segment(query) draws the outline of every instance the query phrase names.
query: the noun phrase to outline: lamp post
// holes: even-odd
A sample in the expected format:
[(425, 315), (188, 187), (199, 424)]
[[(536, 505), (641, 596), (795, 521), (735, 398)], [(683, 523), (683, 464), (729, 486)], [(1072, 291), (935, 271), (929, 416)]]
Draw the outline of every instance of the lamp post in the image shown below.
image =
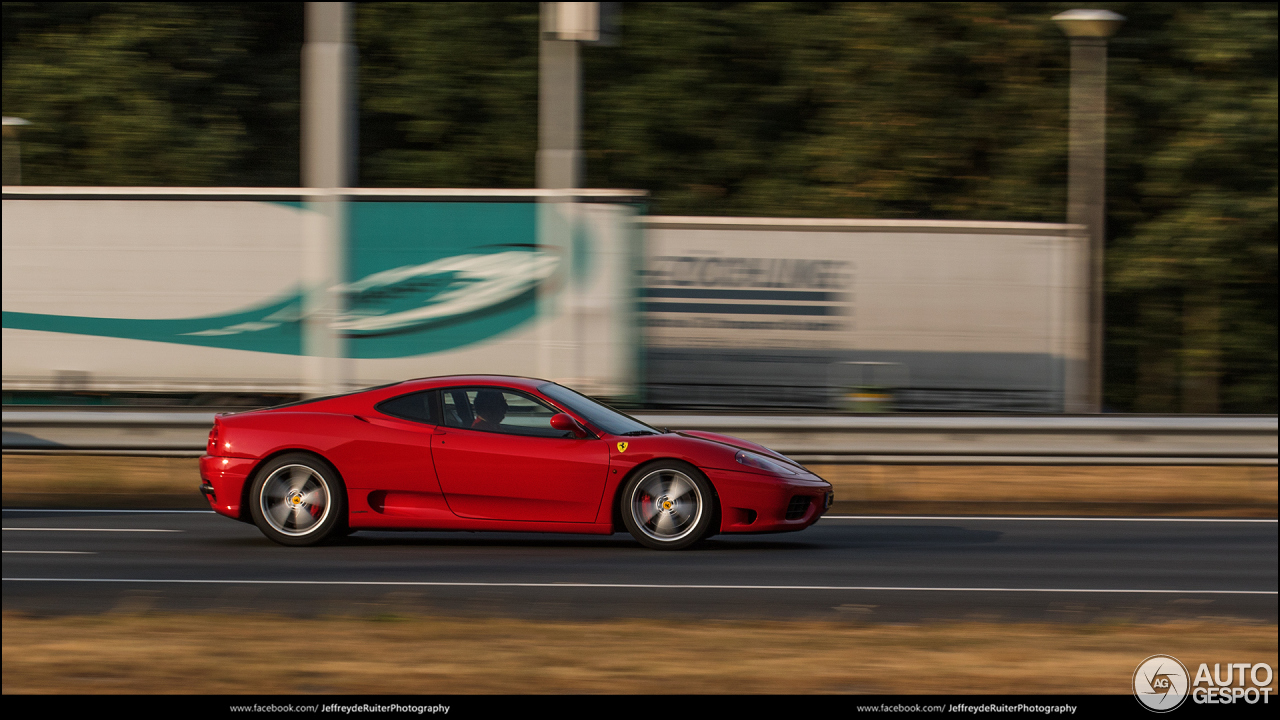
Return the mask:
[(325, 395), (344, 391), (352, 378), (344, 338), (332, 325), (345, 309), (342, 287), (346, 277), (345, 208), (342, 191), (354, 181), (355, 156), (354, 46), (352, 42), (352, 2), (307, 2), (304, 6), (304, 38), (301, 74), (301, 185), (312, 190), (306, 194), (308, 213), (304, 228), (302, 271), (305, 288), (302, 311), (302, 378), (307, 396)]
[(541, 6), (541, 23), (539, 63), (539, 143), (536, 161), (536, 181), (539, 188), (562, 189), (578, 187), (581, 181), (582, 167), (580, 145), (581, 105), (581, 77), (578, 42), (599, 41), (599, 2), (543, 2)]
[(22, 118), (4, 116), (3, 121), (3, 185), (21, 185), (21, 165), (20, 146), (18, 136), (19, 128), (30, 125), (30, 121)]
[[(538, 147), (536, 157), (536, 184), (539, 189), (570, 190), (581, 186), (583, 175), (581, 148), (581, 74), (579, 43), (601, 41), (600, 14), (602, 2), (541, 2), (540, 7)], [(538, 297), (537, 365), (540, 376), (579, 384), (584, 374), (585, 359), (584, 300), (575, 287), (564, 297), (544, 286), (540, 286)], [(541, 197), (538, 210), (538, 244), (556, 250), (561, 258), (572, 258), (571, 248), (574, 228), (580, 221), (573, 195)], [(569, 331), (553, 331), (546, 320), (557, 316), (572, 318)]]
[(1052, 19), (1070, 39), (1071, 52), (1070, 67), (1068, 196), (1067, 223), (1086, 226), (1088, 235), (1088, 342), (1085, 392), (1067, 392), (1067, 412), (1100, 412), (1102, 407), (1104, 327), (1105, 171), (1105, 128), (1107, 40), (1126, 19), (1122, 16), (1108, 10), (1074, 9), (1055, 15)]

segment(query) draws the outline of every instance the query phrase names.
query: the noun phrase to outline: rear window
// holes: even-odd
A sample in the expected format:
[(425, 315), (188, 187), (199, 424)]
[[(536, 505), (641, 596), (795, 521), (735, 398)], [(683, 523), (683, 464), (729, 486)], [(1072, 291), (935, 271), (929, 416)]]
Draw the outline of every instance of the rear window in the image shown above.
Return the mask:
[(435, 401), (433, 397), (434, 391), (423, 391), (396, 397), (382, 402), (376, 405), (376, 409), (380, 412), (398, 418), (435, 425), (440, 425)]

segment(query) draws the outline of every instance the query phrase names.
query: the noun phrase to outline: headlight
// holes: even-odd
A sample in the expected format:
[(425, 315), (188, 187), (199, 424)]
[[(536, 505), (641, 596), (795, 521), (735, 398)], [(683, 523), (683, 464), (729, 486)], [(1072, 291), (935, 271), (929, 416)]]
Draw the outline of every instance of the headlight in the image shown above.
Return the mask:
[(782, 464), (778, 463), (756, 454), (743, 451), (738, 451), (735, 456), (735, 460), (739, 463), (753, 468), (770, 472), (789, 475), (794, 475), (798, 473)]

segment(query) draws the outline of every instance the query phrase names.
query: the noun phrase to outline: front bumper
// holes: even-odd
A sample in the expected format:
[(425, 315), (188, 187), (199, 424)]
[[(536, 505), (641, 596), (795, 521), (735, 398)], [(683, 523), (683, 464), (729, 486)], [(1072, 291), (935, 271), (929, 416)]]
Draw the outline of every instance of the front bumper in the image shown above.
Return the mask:
[(818, 520), (831, 507), (833, 489), (830, 484), (814, 475), (785, 478), (745, 472), (709, 469), (705, 471), (715, 486), (719, 496), (722, 514), (719, 533), (756, 533), (783, 532), (803, 530)]

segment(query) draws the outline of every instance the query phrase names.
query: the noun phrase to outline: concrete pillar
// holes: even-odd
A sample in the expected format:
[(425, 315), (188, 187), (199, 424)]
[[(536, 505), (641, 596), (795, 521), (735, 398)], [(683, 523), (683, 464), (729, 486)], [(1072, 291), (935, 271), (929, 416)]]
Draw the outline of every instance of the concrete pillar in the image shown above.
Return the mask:
[(580, 187), (582, 173), (580, 142), (581, 107), (581, 80), (578, 42), (573, 40), (548, 39), (544, 32), (540, 41), (539, 72), (539, 143), (536, 161), (536, 180), (538, 188), (559, 189)]
[(1089, 235), (1089, 254), (1085, 271), (1089, 279), (1087, 395), (1083, 402), (1067, 401), (1067, 412), (1100, 412), (1102, 408), (1105, 331), (1104, 310), (1105, 192), (1105, 135), (1107, 39), (1126, 18), (1110, 11), (1078, 9), (1057, 14), (1053, 19), (1071, 40), (1071, 70), (1069, 112), (1068, 223), (1085, 226)]
[(338, 393), (349, 388), (351, 377), (344, 338), (331, 327), (344, 310), (342, 285), (346, 280), (346, 216), (341, 190), (353, 182), (355, 155), (354, 47), (351, 42), (352, 4), (343, 2), (309, 2), (305, 4), (305, 27), (302, 60), (301, 174), (303, 187), (316, 189), (308, 196), (303, 253), (303, 383), (310, 396)]
[(1076, 37), (1071, 39), (1071, 75), (1067, 223), (1087, 226), (1089, 235), (1088, 273), (1089, 281), (1089, 343), (1087, 412), (1100, 412), (1102, 404), (1103, 374), (1103, 351), (1105, 340), (1104, 299), (1105, 211), (1105, 151), (1106, 39)]
[[(581, 112), (581, 74), (579, 56), (579, 41), (598, 39), (598, 3), (540, 3), (538, 148), (536, 158), (536, 184), (541, 189), (565, 190), (581, 187), (583, 172), (580, 144)], [(571, 382), (578, 380), (583, 365), (584, 339), (581, 335), (581, 299), (572, 283), (552, 283), (541, 285), (538, 301), (539, 324), (537, 366), (540, 377)], [(563, 280), (570, 277), (572, 237), (578, 218), (574, 198), (568, 195), (541, 199), (538, 211), (538, 245), (560, 258), (559, 272)], [(563, 314), (573, 315), (572, 331), (562, 336), (554, 336), (549, 325), (550, 319)]]

